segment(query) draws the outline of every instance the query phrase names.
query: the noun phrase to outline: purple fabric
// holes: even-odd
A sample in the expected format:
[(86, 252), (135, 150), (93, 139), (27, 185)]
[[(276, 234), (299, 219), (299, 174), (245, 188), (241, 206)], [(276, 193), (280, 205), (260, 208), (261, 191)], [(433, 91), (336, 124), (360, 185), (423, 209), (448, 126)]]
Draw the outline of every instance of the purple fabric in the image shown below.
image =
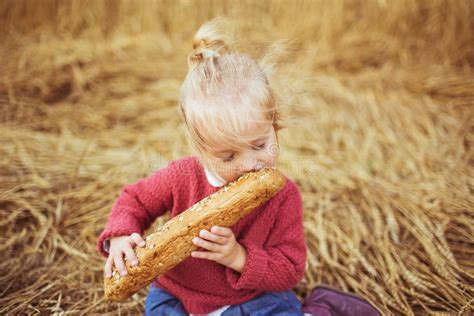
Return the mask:
[(365, 300), (355, 295), (339, 291), (326, 286), (317, 286), (308, 294), (303, 305), (302, 310), (303, 312), (315, 315), (332, 316), (379, 316), (381, 315), (375, 307), (374, 307)]

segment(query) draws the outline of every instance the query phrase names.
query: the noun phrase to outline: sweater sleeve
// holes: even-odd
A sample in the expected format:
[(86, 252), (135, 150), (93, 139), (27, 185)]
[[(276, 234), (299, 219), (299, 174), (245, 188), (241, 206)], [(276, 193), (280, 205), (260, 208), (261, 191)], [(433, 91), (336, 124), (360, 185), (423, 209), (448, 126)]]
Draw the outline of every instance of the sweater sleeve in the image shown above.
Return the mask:
[(247, 249), (247, 259), (242, 273), (241, 274), (230, 268), (226, 267), (226, 278), (232, 288), (237, 290), (242, 289), (258, 289), (264, 291), (284, 291), (292, 288), (297, 285), (304, 275), (306, 260), (306, 245), (303, 226), (303, 212), (301, 195), (298, 188), (294, 183), (290, 183), (290, 187), (280, 206), (279, 216), (269, 239), (264, 247), (258, 246), (250, 240), (244, 240), (238, 241)]
[(97, 241), (97, 247), (99, 251), (104, 257), (108, 257), (108, 250), (109, 246), (108, 239), (117, 236), (129, 235), (135, 232), (142, 235), (143, 231), (149, 227), (157, 217), (163, 215), (166, 211), (171, 209), (173, 204), (172, 185), (174, 183), (173, 178), (176, 173), (174, 169), (176, 162), (171, 162), (168, 166), (159, 170), (150, 176), (133, 183), (124, 186), (109, 215), (105, 228), (100, 235)]

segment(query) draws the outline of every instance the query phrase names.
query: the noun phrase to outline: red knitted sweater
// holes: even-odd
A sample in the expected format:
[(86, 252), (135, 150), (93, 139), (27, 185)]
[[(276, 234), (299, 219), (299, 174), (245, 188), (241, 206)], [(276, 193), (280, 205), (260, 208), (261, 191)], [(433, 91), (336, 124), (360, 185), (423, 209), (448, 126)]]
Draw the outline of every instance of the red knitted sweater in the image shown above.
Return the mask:
[[(154, 281), (155, 285), (164, 289), (179, 299), (188, 313), (209, 313), (223, 306), (243, 303), (264, 292), (275, 291), (286, 291), (297, 285), (304, 275), (306, 256), (306, 246), (303, 225), (302, 201), (300, 192), (295, 183), (285, 176), (287, 181), (283, 189), (263, 205), (242, 219), (231, 228), (237, 240), (247, 251), (247, 260), (241, 274), (230, 268), (209, 260), (190, 257)], [(98, 239), (97, 246), (101, 254), (107, 258), (108, 254), (103, 248), (103, 241), (114, 236), (129, 235), (135, 232), (142, 234), (153, 222), (158, 217), (170, 209), (172, 218), (219, 189), (210, 185), (206, 177), (203, 167), (196, 156), (189, 156), (172, 162), (166, 167), (159, 170), (150, 176), (124, 187), (110, 214), (105, 228)]]

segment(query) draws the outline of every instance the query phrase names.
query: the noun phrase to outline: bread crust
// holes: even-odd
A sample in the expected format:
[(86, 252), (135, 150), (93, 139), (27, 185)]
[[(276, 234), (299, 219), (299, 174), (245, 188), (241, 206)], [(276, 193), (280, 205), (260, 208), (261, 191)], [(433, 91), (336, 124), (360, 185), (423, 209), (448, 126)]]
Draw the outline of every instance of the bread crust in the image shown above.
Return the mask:
[(114, 266), (111, 278), (104, 277), (105, 298), (115, 301), (123, 301), (184, 260), (194, 251), (199, 248), (193, 244), (192, 239), (197, 236), (202, 229), (210, 230), (212, 226), (231, 227), (246, 215), (266, 202), (284, 187), (286, 179), (276, 168), (267, 167), (257, 171), (248, 173), (218, 190), (168, 221), (159, 229), (145, 238), (146, 247), (136, 247), (135, 251), (139, 264), (134, 267), (130, 266), (129, 261), (124, 261), (129, 273), (125, 276), (121, 276)]

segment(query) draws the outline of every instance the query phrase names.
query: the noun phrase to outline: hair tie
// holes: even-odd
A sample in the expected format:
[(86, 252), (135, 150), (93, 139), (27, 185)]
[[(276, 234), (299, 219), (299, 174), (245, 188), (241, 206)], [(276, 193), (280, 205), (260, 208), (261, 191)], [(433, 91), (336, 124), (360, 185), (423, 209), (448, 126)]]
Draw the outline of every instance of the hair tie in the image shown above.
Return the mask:
[(200, 55), (201, 53), (203, 59), (207, 58), (220, 57), (220, 56), (216, 51), (208, 49), (203, 49), (200, 51)]

